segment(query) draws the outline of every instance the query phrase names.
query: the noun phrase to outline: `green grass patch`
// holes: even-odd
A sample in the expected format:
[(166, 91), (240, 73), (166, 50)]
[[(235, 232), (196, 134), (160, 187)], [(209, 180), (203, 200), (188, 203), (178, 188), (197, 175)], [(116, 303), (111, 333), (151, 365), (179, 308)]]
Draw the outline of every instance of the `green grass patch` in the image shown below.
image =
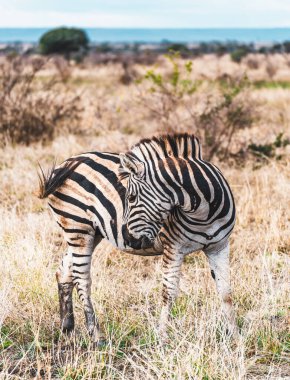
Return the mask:
[(290, 81), (272, 81), (260, 80), (262, 81), (253, 82), (253, 84), (254, 88), (259, 89), (290, 89)]
[(183, 296), (178, 298), (173, 306), (171, 312), (171, 316), (174, 318), (178, 318), (176, 319), (183, 317), (189, 313), (189, 309), (191, 304), (191, 298), (188, 296)]
[(12, 339), (10, 337), (10, 330), (7, 326), (3, 325), (0, 330), (0, 350), (4, 350), (12, 345), (13, 343)]
[(81, 86), (83, 85), (90, 86), (94, 85), (99, 81), (94, 78), (90, 77), (73, 77), (69, 80), (69, 84), (73, 85), (74, 86)]

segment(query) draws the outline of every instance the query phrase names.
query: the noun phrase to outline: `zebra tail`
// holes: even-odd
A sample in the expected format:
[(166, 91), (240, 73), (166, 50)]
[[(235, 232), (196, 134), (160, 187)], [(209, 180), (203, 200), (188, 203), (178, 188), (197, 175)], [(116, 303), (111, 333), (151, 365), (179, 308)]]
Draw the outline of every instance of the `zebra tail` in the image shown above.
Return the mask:
[(70, 175), (84, 160), (80, 158), (75, 158), (67, 160), (60, 167), (56, 168), (56, 163), (55, 161), (51, 167), (46, 174), (43, 169), (39, 163), (38, 177), (39, 181), (39, 185), (37, 194), (38, 198), (43, 199), (47, 197), (59, 188), (66, 180)]

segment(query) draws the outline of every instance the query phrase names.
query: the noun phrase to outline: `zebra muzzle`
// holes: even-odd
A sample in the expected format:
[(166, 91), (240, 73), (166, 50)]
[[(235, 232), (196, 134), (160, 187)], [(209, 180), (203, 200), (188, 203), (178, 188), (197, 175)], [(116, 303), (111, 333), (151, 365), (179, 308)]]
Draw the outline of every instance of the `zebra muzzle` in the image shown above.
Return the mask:
[(144, 236), (143, 238), (142, 236), (141, 243), (141, 249), (145, 249), (152, 248), (154, 246), (154, 242), (151, 240), (146, 236)]
[(137, 239), (132, 235), (129, 232), (126, 225), (123, 225), (122, 229), (125, 246), (128, 246), (134, 249), (143, 249), (152, 248), (154, 245), (154, 243), (149, 237), (145, 236), (141, 237), (138, 239)]

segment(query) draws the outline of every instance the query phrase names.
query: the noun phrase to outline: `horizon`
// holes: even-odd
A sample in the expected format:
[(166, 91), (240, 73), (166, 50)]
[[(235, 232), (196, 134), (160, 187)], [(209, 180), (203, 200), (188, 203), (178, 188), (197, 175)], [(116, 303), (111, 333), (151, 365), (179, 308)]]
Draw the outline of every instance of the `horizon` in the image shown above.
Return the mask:
[[(157, 28), (141, 27), (137, 28), (129, 27), (77, 27), (82, 29), (87, 33), (89, 40), (93, 43), (151, 43), (158, 44), (166, 41), (176, 43), (199, 43), (222, 42), (257, 43), (264, 44), (281, 43), (290, 39), (290, 28), (275, 27), (271, 28), (243, 28), (233, 27), (219, 28), (215, 27), (207, 28), (202, 27), (196, 28), (169, 28), (161, 27)], [(0, 43), (37, 43), (43, 34), (52, 29), (58, 28), (58, 26), (53, 27), (0, 27)], [(59, 27), (70, 27), (67, 24)]]
[[(166, 41), (173, 43), (203, 43), (220, 42), (225, 43), (230, 42), (268, 44), (279, 43), (290, 40), (290, 28), (195, 28), (158, 28), (106, 27), (79, 27), (87, 33), (89, 40), (93, 43), (146, 43), (161, 44)], [(12, 27), (0, 28), (0, 43), (37, 43), (44, 33), (58, 27), (34, 27), (30, 28), (20, 27)]]
[(48, 26), (10, 26), (4, 27), (0, 26), (0, 29), (4, 30), (5, 29), (54, 29), (63, 27), (66, 28), (90, 29), (114, 29), (137, 30), (151, 29), (158, 30), (213, 30), (217, 30), (221, 29), (226, 30), (226, 29), (233, 30), (245, 29), (254, 30), (254, 29), (261, 30), (266, 29), (264, 30), (281, 29), (289, 29), (290, 31), (290, 26), (277, 26), (263, 27), (257, 26), (253, 27), (243, 26), (237, 26), (215, 27), (144, 27), (137, 27), (115, 26), (84, 26), (80, 25), (58, 24), (60, 25)]

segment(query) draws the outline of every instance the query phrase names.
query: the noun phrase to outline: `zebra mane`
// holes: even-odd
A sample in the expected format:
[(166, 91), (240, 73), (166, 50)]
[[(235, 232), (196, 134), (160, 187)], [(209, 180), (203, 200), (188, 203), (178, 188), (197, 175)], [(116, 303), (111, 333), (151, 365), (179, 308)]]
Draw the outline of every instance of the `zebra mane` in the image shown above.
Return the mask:
[(179, 134), (170, 134), (154, 137), (150, 139), (144, 139), (132, 147), (132, 149), (126, 153), (130, 155), (136, 156), (141, 160), (144, 156), (144, 149), (149, 148), (150, 150), (154, 150), (156, 155), (160, 157), (160, 159), (165, 158), (172, 157), (188, 159), (195, 158), (202, 159), (201, 145), (200, 144), (198, 138), (191, 134), (185, 133), (181, 133)]
[[(135, 145), (130, 150), (125, 153), (125, 156), (130, 157), (138, 161), (147, 161), (146, 153), (150, 152), (150, 155), (154, 154), (157, 160), (171, 157), (187, 159), (202, 159), (201, 146), (197, 137), (191, 134), (185, 133), (179, 134), (171, 134), (156, 136), (149, 139), (143, 139)], [(121, 180), (128, 178), (130, 173), (127, 168), (120, 165), (119, 170), (119, 179)]]

